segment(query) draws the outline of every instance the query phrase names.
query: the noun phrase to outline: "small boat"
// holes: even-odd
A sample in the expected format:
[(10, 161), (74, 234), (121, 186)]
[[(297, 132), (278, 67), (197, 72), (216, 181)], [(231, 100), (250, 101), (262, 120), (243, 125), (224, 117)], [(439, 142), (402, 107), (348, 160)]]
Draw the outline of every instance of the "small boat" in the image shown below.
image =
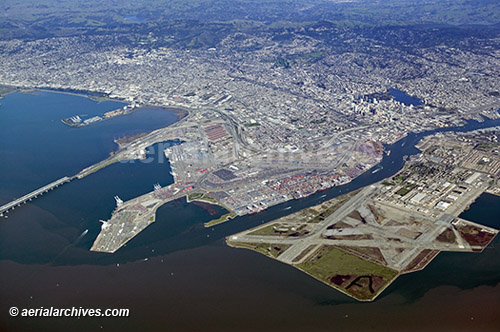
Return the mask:
[(77, 241), (81, 240), (88, 232), (88, 229), (85, 229), (80, 235), (77, 239)]

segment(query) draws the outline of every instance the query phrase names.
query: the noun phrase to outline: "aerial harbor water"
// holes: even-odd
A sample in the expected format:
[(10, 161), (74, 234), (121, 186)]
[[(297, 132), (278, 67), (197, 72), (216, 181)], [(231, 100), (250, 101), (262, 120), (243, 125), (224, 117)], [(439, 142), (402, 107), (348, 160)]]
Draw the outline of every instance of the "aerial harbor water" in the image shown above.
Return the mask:
[[(204, 228), (202, 223), (226, 212), (221, 207), (189, 204), (182, 199), (168, 203), (158, 210), (157, 221), (112, 256), (88, 251), (101, 226), (98, 220), (108, 218), (115, 205), (114, 195), (126, 200), (152, 190), (154, 184), (167, 185), (173, 182), (169, 164), (159, 152), (158, 144), (150, 147), (151, 163), (131, 162), (114, 164), (84, 178), (65, 185), (9, 213), (9, 219), (0, 219), (0, 269), (10, 272), (0, 278), (0, 309), (4, 311), (14, 303), (19, 306), (63, 305), (67, 303), (130, 308), (134, 316), (143, 318), (133, 322), (122, 320), (99, 321), (105, 328), (136, 331), (140, 321), (144, 330), (166, 324), (169, 329), (210, 327), (229, 313), (240, 318), (241, 327), (267, 325), (278, 330), (286, 330), (298, 323), (325, 328), (333, 324), (341, 328), (347, 324), (365, 328), (387, 324), (396, 327), (409, 320), (432, 326), (442, 319), (448, 319), (450, 326), (466, 328), (473, 316), (476, 322), (488, 316), (477, 305), (493, 303), (500, 293), (498, 284), (500, 268), (498, 238), (481, 255), (444, 253), (438, 256), (424, 271), (402, 276), (374, 303), (360, 304), (289, 267), (254, 253), (224, 246), (224, 237), (378, 181), (394, 174), (403, 166), (405, 157), (419, 153), (414, 145), (431, 131), (409, 135), (386, 149), (392, 152), (378, 165), (346, 185), (326, 190), (303, 199), (283, 203), (256, 214), (241, 217), (213, 228)], [(174, 123), (176, 115), (169, 110), (147, 109), (80, 128), (70, 128), (61, 123), (59, 119), (78, 114), (100, 114), (124, 105), (117, 102), (96, 102), (83, 97), (58, 93), (36, 92), (30, 94), (14, 93), (5, 97), (0, 108), (0, 158), (6, 162), (0, 163), (0, 204), (65, 175), (73, 175), (83, 168), (107, 157), (116, 147), (113, 139), (156, 129)], [(468, 219), (498, 228), (499, 204), (488, 204), (499, 197), (484, 194), (466, 213)], [(444, 304), (464, 313), (462, 322), (455, 320), (456, 316), (440, 317), (431, 313), (437, 308), (435, 303), (442, 293), (448, 294)], [(463, 127), (442, 129), (437, 131), (464, 131), (500, 124), (500, 120), (486, 120), (482, 123), (471, 121)], [(49, 331), (64, 324), (64, 319), (48, 323), (40, 329)], [(95, 328), (96, 321), (82, 320), (82, 331)], [(27, 330), (37, 325), (34, 320), (21, 322)], [(248, 312), (234, 310), (243, 302), (248, 308)], [(456, 301), (466, 302), (478, 308), (461, 307)], [(186, 318), (193, 315), (200, 317), (200, 324)]]

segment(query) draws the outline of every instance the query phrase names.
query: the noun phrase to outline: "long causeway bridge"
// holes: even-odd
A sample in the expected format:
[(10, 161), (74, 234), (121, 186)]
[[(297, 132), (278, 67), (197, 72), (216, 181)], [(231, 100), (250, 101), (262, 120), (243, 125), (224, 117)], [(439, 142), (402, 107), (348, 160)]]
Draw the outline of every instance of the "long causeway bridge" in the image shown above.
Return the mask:
[(69, 182), (75, 178), (73, 177), (64, 177), (57, 180), (45, 186), (35, 190), (30, 193), (23, 196), (0, 207), (0, 217), (9, 211), (14, 209), (14, 208), (18, 207), (22, 204), (35, 198), (65, 183)]

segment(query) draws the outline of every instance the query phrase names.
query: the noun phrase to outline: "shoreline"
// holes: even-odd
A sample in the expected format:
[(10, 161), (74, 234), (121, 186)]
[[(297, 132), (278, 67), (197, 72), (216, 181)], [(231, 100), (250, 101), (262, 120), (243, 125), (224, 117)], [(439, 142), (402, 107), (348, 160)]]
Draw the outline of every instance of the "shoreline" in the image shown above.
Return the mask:
[[(114, 143), (118, 145), (118, 149), (109, 153), (112, 155), (117, 151), (121, 149), (128, 144), (140, 138), (148, 135), (158, 129), (156, 129), (145, 132), (139, 133), (134, 135), (124, 136), (117, 139), (113, 139)], [(168, 127), (175, 124), (185, 118), (189, 115), (189, 111), (181, 109), (170, 109), (165, 107), (157, 106), (142, 106), (133, 110), (130, 114), (144, 108), (165, 110), (173, 112), (177, 119), (166, 127)], [(122, 114), (121, 116), (126, 114)]]
[[(115, 98), (111, 98), (108, 96), (99, 96), (94, 94), (99, 94), (101, 93), (85, 90), (75, 91), (63, 89), (48, 88), (44, 87), (26, 88), (15, 86), (5, 85), (13, 88), (13, 90), (0, 96), (2, 98), (7, 95), (14, 92), (29, 93), (34, 91), (38, 91), (54, 93), (58, 93), (86, 98), (99, 103), (105, 101), (118, 102), (130, 105), (128, 102), (123, 99)], [(125, 114), (118, 115), (118, 117), (132, 113), (142, 109), (156, 109), (170, 111), (178, 118), (166, 127), (170, 126), (185, 118), (190, 114), (190, 110), (186, 108), (178, 106), (163, 106), (157, 105), (145, 104), (138, 107), (136, 107), (131, 111)], [(151, 130), (149, 131), (130, 136), (126, 136), (113, 140), (118, 146), (117, 150), (110, 152), (110, 156), (112, 156), (125, 145), (137, 139), (146, 136), (155, 130)], [(102, 120), (108, 120), (107, 118)]]
[(192, 198), (190, 199), (189, 195), (185, 195), (187, 203), (198, 202), (204, 203), (212, 205), (221, 207), (227, 211), (228, 212), (224, 214), (218, 218), (214, 219), (211, 220), (204, 223), (204, 227), (206, 228), (218, 225), (224, 223), (237, 217), (238, 215), (229, 209), (218, 202), (214, 200), (206, 199), (204, 199), (204, 195), (206, 195), (206, 193), (201, 193), (193, 192), (195, 193), (191, 193), (191, 195), (196, 194), (202, 194), (202, 196), (200, 197)]
[(5, 90), (2, 92), (0, 92), (0, 99), (1, 99), (10, 94), (21, 91), (20, 90), (20, 88), (18, 87), (6, 84), (0, 84), (0, 90)]
[[(367, 299), (358, 298), (348, 292), (340, 287), (336, 286), (325, 281), (298, 266), (297, 264), (289, 264), (282, 261), (276, 257), (271, 255), (263, 254), (264, 256), (285, 265), (290, 266), (307, 275), (336, 291), (338, 291), (343, 294), (350, 298), (363, 303), (370, 303), (375, 301), (394, 281), (400, 277), (402, 273), (398, 272), (394, 277), (386, 282), (384, 286), (377, 290), (377, 291), (371, 298)], [(247, 247), (243, 246), (239, 246), (235, 243), (230, 241), (231, 236), (227, 236), (225, 240), (226, 245), (232, 248), (250, 250), (258, 254), (262, 254), (262, 253), (257, 250), (251, 249)], [(340, 250), (342, 250), (340, 247), (336, 247)]]
[(184, 118), (189, 115), (190, 110), (186, 108), (184, 108), (177, 106), (162, 106), (156, 105), (144, 104), (134, 109), (134, 112), (141, 109), (156, 109), (170, 111), (174, 113), (178, 118), (174, 123), (178, 122)]
[[(99, 103), (105, 101), (121, 102), (125, 104), (130, 105), (125, 99), (117, 98), (112, 98), (104, 93), (88, 90), (57, 89), (56, 88), (40, 87), (34, 87), (30, 88), (11, 85), (4, 85), (7, 86), (12, 87), (14, 90), (0, 96), (2, 97), (15, 92), (28, 93), (32, 91), (39, 91), (64, 94), (77, 96), (84, 97)], [(182, 119), (188, 115), (191, 110), (185, 107), (179, 106), (158, 105), (148, 104), (146, 103), (135, 108), (133, 112), (143, 108), (160, 109), (171, 111), (175, 114), (178, 118), (176, 122)], [(101, 97), (100, 94), (104, 94)]]
[[(17, 91), (24, 93), (29, 93), (33, 91), (38, 91), (54, 93), (59, 93), (69, 95), (77, 96), (87, 98), (94, 101), (99, 103), (103, 101), (112, 101), (116, 102), (127, 103), (125, 100), (117, 98), (111, 98), (108, 96), (99, 96), (97, 92), (80, 90), (62, 89), (61, 90), (54, 88), (41, 87), (25, 88), (21, 87), (17, 87)], [(101, 100), (98, 99), (101, 98)]]

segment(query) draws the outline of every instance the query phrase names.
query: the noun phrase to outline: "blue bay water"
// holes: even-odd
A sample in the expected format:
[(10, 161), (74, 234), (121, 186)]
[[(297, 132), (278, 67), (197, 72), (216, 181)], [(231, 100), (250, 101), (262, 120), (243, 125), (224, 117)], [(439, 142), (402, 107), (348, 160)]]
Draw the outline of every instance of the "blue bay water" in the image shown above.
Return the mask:
[(13, 93), (1, 100), (0, 115), (0, 184), (0, 204), (4, 203), (64, 176), (74, 175), (84, 168), (104, 159), (118, 147), (112, 139), (158, 129), (174, 122), (177, 118), (173, 112), (159, 109), (141, 109), (133, 113), (99, 122), (85, 127), (75, 128), (64, 125), (60, 120), (77, 114), (100, 115), (107, 111), (123, 107), (124, 103), (112, 101), (98, 102), (79, 96), (48, 92), (35, 91), (31, 93)]
[(495, 195), (487, 193), (484, 193), (472, 204), (470, 208), (464, 211), (460, 216), (461, 218), (492, 227), (496, 229), (500, 229), (500, 196)]
[[(176, 121), (177, 117), (174, 112), (162, 109), (143, 108), (127, 115), (106, 120), (76, 129), (65, 125), (59, 120), (76, 114), (93, 116), (125, 106), (120, 102), (108, 101), (99, 103), (84, 97), (58, 93), (36, 91), (28, 94), (14, 92), (3, 99), (0, 109), (0, 203), (2, 204), (66, 175), (74, 175), (82, 169), (107, 157), (110, 153), (118, 148), (113, 139), (146, 132), (166, 126)], [(81, 180), (76, 180), (42, 196), (22, 208), (12, 211), (0, 227), (0, 252), (4, 258), (10, 258), (25, 262), (46, 262), (52, 260), (84, 230), (89, 229), (86, 240), (96, 236), (100, 228), (99, 219), (108, 219), (115, 205), (115, 194), (126, 200), (153, 190), (153, 184), (168, 185), (173, 181), (168, 163), (162, 153), (167, 143), (156, 144), (148, 149), (150, 155), (154, 160), (148, 163), (136, 161), (114, 164)], [(41, 242), (50, 243), (45, 246)]]

